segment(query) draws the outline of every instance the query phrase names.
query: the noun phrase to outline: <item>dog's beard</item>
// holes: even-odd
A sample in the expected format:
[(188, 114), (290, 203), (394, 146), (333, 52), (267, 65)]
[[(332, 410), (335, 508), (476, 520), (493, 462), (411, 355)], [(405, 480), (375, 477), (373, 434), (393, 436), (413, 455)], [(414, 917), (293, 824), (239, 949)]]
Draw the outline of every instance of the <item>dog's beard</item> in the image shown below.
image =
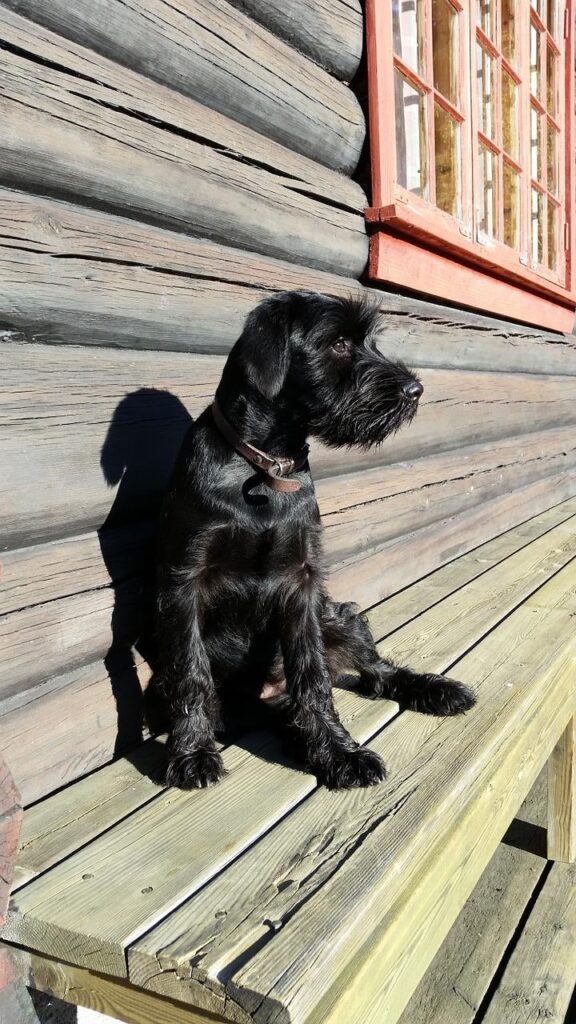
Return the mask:
[(407, 398), (401, 390), (404, 385), (417, 379), (403, 364), (388, 364), (384, 371), (381, 362), (369, 361), (359, 365), (354, 386), (343, 388), (339, 396), (326, 396), (326, 405), (320, 397), (310, 419), (310, 432), (330, 447), (356, 447), (368, 449), (381, 443), (413, 420), (418, 408), (418, 402)]

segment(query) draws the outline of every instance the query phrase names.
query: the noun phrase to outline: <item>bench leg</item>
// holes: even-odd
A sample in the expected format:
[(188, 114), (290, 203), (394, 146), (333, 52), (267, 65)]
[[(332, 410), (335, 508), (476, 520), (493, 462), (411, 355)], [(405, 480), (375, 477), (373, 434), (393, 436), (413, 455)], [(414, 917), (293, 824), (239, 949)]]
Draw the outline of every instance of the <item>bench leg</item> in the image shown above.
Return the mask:
[(570, 721), (550, 757), (548, 765), (548, 859), (570, 863), (576, 860), (576, 715)]

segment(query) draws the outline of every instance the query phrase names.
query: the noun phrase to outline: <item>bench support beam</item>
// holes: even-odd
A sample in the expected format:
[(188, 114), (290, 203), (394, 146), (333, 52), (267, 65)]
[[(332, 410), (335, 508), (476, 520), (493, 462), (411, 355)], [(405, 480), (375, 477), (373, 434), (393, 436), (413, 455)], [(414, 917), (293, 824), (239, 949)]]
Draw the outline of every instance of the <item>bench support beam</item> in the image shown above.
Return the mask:
[[(27, 997), (25, 985), (51, 995), (74, 1005), (86, 1007), (111, 1016), (128, 1024), (230, 1024), (224, 1018), (160, 996), (132, 986), (128, 983), (13, 946), (7, 943), (0, 942), (0, 965), (10, 977), (11, 985), (7, 991), (12, 999), (18, 998), (18, 1004), (25, 1012), (21, 988)], [(0, 1015), (0, 1020), (10, 1020), (12, 1024), (35, 1024), (37, 1018), (8, 1016), (4, 1017)]]
[(570, 720), (549, 760), (548, 793), (548, 859), (570, 863), (576, 859), (576, 715)]

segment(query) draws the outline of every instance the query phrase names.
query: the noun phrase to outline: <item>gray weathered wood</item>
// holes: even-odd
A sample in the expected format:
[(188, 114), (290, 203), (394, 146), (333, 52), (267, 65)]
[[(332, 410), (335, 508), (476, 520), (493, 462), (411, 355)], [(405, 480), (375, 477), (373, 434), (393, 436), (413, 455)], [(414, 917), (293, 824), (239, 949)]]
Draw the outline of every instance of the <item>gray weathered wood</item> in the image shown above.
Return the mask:
[[(136, 509), (139, 517), (145, 516), (162, 491), (190, 416), (196, 416), (211, 400), (222, 369), (222, 359), (212, 356), (125, 351), (0, 343), (0, 391), (3, 411), (0, 450), (4, 471), (0, 478), (0, 531), (5, 546), (18, 546), (103, 524), (116, 496), (126, 514)], [(371, 454), (355, 453), (354, 470), (427, 456), (451, 448), (480, 444), (531, 432), (536, 422), (542, 430), (576, 420), (572, 378), (559, 376), (515, 375), (431, 369), (422, 372), (426, 390), (418, 416), (412, 425)], [(313, 450), (311, 463), (316, 480), (350, 468), (346, 452)], [(114, 271), (107, 267), (113, 288)], [(118, 483), (122, 477), (121, 494), (117, 497)]]
[[(224, 756), (233, 772), (216, 790), (198, 794), (166, 793), (113, 830), (18, 893), (14, 901), (12, 923), (7, 926), (6, 937), (27, 944), (34, 932), (33, 945), (41, 949), (48, 943), (65, 959), (113, 972), (120, 971), (125, 959), (116, 955), (118, 940), (150, 925), (200, 885), (240, 848), (251, 833), (260, 835), (265, 816), (273, 811), (278, 821), (287, 800), (292, 807), (310, 788), (310, 778), (297, 775), (286, 766), (275, 762), (266, 768), (269, 785), (260, 790), (261, 798), (255, 806), (250, 781), (253, 770), (261, 777), (261, 762), (247, 751), (230, 747)], [(393, 653), (412, 643), (420, 643), (421, 632), (429, 636), (427, 668), (437, 668), (452, 661), (533, 588), (536, 582), (554, 574), (554, 594), (565, 594), (567, 577), (554, 568), (555, 536), (547, 535), (505, 563), (467, 586), (465, 598), (460, 591), (394, 635), (387, 647)], [(339, 694), (339, 706), (354, 735), (365, 741), (378, 727), (380, 714), (386, 722), (390, 711), (376, 702), (363, 701), (353, 694)], [(171, 830), (171, 869), (167, 873), (151, 848), (163, 849), (165, 829)], [(117, 913), (112, 918), (97, 894), (102, 884), (108, 884), (108, 901), (116, 879), (119, 887), (113, 898)], [(378, 801), (376, 790), (362, 795), (356, 810), (365, 828), (371, 829), (372, 814), (365, 815), (364, 799)], [(336, 803), (340, 802), (345, 828), (351, 824), (339, 795), (322, 792), (332, 809), (327, 818), (333, 823)], [(92, 908), (86, 934), (81, 935), (77, 925), (86, 899)], [(261, 872), (247, 871), (245, 887), (260, 886)], [(318, 856), (332, 862), (333, 850), (321, 842), (316, 844)], [(103, 875), (100, 866), (112, 858), (116, 866), (116, 876)], [(414, 748), (403, 730), (402, 756), (409, 759)], [(311, 806), (304, 819), (317, 830), (319, 821)], [(282, 900), (297, 896), (297, 890), (281, 886)], [(314, 887), (321, 882), (316, 872), (306, 873)], [(557, 641), (557, 629), (550, 636), (550, 657)], [(201, 833), (192, 824), (198, 814), (203, 822)], [(203, 836), (202, 843), (190, 844), (189, 835)], [(295, 840), (299, 832), (290, 830), (288, 820), (283, 827)], [(178, 834), (182, 836), (182, 854), (176, 852)], [(214, 799), (219, 809), (217, 814), (208, 813)], [(35, 919), (42, 919), (42, 935), (38, 935)], [(445, 728), (434, 721), (431, 726), (440, 734)], [(488, 700), (484, 714), (496, 713)], [(268, 807), (268, 797), (274, 792), (276, 803)], [(453, 630), (447, 630), (452, 616), (457, 624)], [(504, 688), (503, 701), (514, 697)], [(529, 643), (536, 647), (535, 635), (530, 634)], [(221, 841), (221, 828), (225, 828), (226, 842)], [(137, 888), (128, 890), (130, 877)], [(379, 799), (385, 799), (387, 788), (383, 788)], [(420, 719), (423, 729), (428, 731), (428, 723)], [(385, 736), (379, 741), (385, 749), (387, 740)], [(413, 718), (410, 728), (420, 728)], [(214, 842), (207, 840), (213, 830)], [(268, 835), (265, 846), (272, 846)], [(79, 887), (78, 876), (85, 876)]]
[[(22, 810), (21, 797), (7, 764), (0, 753), (0, 926), (4, 923), (6, 910), (12, 881), (22, 819)], [(0, 990), (2, 986), (0, 978)]]
[[(97, 278), (102, 263), (113, 261), (117, 278), (130, 293), (131, 277), (137, 270), (154, 269), (156, 275), (138, 278), (138, 302), (127, 302), (119, 317), (111, 294), (102, 298), (101, 303), (111, 310), (99, 317), (98, 327), (114, 342), (154, 347), (227, 350), (239, 335), (244, 313), (271, 289), (305, 288), (335, 294), (366, 293), (382, 311), (382, 351), (426, 367), (532, 373), (576, 375), (576, 339), (496, 320), (381, 291), (363, 289), (356, 281), (256, 254), (107, 213), (8, 189), (0, 189), (0, 245), (7, 250), (24, 247), (31, 252), (30, 278), (21, 297), (22, 312), (14, 311), (14, 304), (5, 306), (4, 313), (17, 315), (23, 332), (29, 337), (36, 331), (48, 340), (94, 340), (96, 325), (90, 323), (98, 307), (86, 288), (86, 274), (90, 274), (92, 289), (104, 287), (106, 279)], [(82, 260), (85, 276), (77, 281), (78, 292), (87, 297), (72, 331), (62, 314), (52, 323), (42, 323), (28, 295), (43, 282), (45, 287), (60, 281), (63, 261)], [(163, 275), (177, 273), (185, 282), (205, 284), (187, 297), (195, 316), (179, 317), (178, 290)], [(225, 286), (215, 295), (206, 285), (207, 279), (217, 279), (222, 285), (236, 286), (233, 302), (221, 301), (226, 294)], [(34, 263), (34, 255), (52, 256), (52, 262)], [(43, 279), (36, 277), (42, 266), (47, 274)], [(26, 315), (34, 322), (26, 331)]]
[(458, 917), (400, 1018), (399, 1024), (473, 1024), (484, 996), (520, 925), (522, 916), (546, 866), (545, 851), (535, 843), (530, 844), (530, 834), (541, 835), (546, 817), (546, 771), (539, 778)]
[(555, 864), (548, 877), (516, 945), (483, 1018), (484, 1024), (533, 1024), (545, 1020), (553, 1024), (569, 1024), (568, 1010), (574, 990), (574, 979), (576, 975), (576, 869), (575, 865)]
[[(53, 680), (53, 688), (29, 690), (30, 699), (0, 716), (0, 743), (26, 805), (106, 762), (113, 757), (119, 730), (118, 711), (108, 671), (101, 662), (95, 662)], [(380, 639), (432, 604), (440, 600), (575, 514), (575, 501), (568, 501), (477, 548), (469, 555), (447, 565), (369, 611), (368, 619), (376, 639)], [(133, 688), (134, 672), (143, 683), (148, 679), (147, 667), (135, 657), (135, 666), (125, 684)], [(76, 564), (69, 553), (60, 560), (78, 565), (82, 560), (79, 553)], [(115, 688), (120, 691), (125, 686), (122, 675)], [(39, 812), (28, 811), (27, 821)], [(75, 757), (69, 756), (72, 743)], [(91, 566), (89, 557), (84, 560)]]
[(362, 52), (363, 34), (362, 8), (359, 0), (317, 0), (313, 5), (304, 0), (229, 0), (233, 6), (243, 11), (337, 76), (349, 82), (358, 68)]
[[(54, 54), (45, 44), (46, 30), (38, 29), (42, 38), (38, 41), (15, 14), (0, 7), (0, 30), (11, 48), (0, 51), (3, 84), (1, 137), (3, 158), (0, 181), (111, 208), (235, 246), (356, 277), (366, 263), (367, 242), (361, 210), (362, 190), (345, 184), (344, 209), (331, 196), (328, 202), (318, 197), (333, 182), (335, 196), (339, 193), (341, 176), (328, 172), (328, 181), (320, 188), (309, 184), (311, 161), (307, 161), (302, 174), (287, 167), (274, 174), (266, 160), (243, 160), (222, 145), (205, 144), (196, 132), (196, 107), (189, 101), (137, 75), (86, 52), (75, 60), (68, 59), (62, 39)], [(353, 213), (349, 208), (350, 193), (355, 196)], [(30, 60), (21, 51), (35, 48)], [(49, 66), (39, 66), (38, 60), (49, 60)]]
[(97, 5), (88, 0), (77, 0), (72, 6), (65, 0), (54, 0), (48, 6), (40, 0), (9, 0), (9, 5), (63, 35), (176, 90), (334, 169), (349, 173), (356, 167), (365, 133), (364, 117), (352, 91), (224, 0), (158, 0), (131, 0), (122, 4), (103, 0)]

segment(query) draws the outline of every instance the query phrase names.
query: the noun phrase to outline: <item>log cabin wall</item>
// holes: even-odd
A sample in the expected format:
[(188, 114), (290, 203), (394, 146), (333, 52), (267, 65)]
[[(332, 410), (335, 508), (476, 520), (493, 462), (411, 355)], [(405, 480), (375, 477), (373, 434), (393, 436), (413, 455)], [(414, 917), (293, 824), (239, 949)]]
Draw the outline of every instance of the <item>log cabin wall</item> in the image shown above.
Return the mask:
[[(149, 672), (143, 655), (121, 649), (141, 628), (155, 512), (184, 430), (213, 395), (225, 357), (249, 309), (271, 290), (300, 287), (342, 294), (360, 290), (368, 252), (363, 213), (368, 199), (352, 177), (365, 140), (365, 119), (350, 83), (362, 53), (362, 13), (358, 0), (170, 0), (7, 0), (0, 4), (0, 367), (1, 415), (0, 532), (4, 549), (0, 625), (0, 744), (26, 804), (102, 764), (141, 736), (137, 699)], [(385, 317), (384, 350), (419, 367), (427, 391), (416, 422), (376, 452), (350, 458), (315, 446), (312, 461), (325, 527), (332, 593), (370, 605), (441, 564), (576, 492), (575, 340), (379, 291)]]

